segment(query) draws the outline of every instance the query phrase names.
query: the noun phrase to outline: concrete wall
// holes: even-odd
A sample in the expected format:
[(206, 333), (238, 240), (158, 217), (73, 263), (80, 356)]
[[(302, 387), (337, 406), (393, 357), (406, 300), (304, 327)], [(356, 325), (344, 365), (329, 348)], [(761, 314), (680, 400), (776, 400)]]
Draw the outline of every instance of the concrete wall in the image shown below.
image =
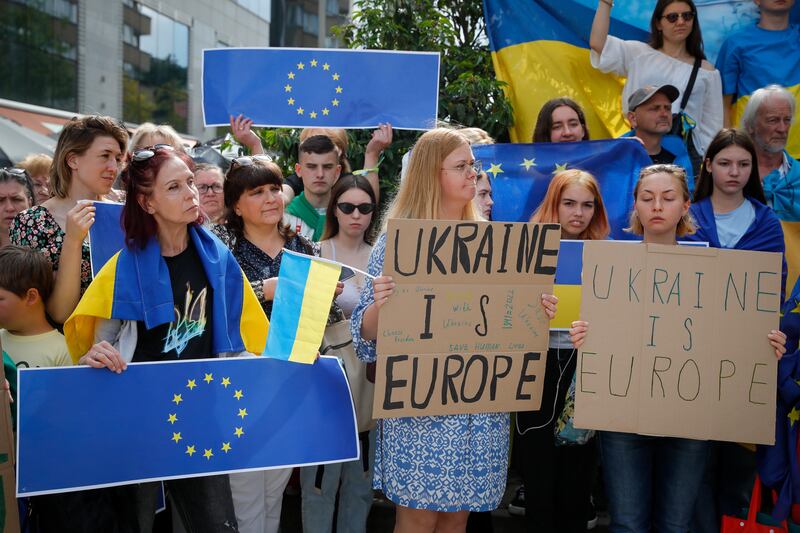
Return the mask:
[(83, 0), (79, 3), (78, 22), (78, 111), (82, 113), (100, 113), (122, 118), (122, 45), (123, 6), (121, 1), (95, 0)]

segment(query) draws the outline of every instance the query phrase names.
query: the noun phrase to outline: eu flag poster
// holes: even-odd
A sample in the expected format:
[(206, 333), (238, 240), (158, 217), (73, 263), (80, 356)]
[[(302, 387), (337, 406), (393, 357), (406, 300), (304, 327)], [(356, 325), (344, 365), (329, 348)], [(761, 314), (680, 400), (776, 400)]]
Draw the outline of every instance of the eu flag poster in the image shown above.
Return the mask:
[(336, 357), (321, 357), (313, 366), (262, 357), (235, 358), (132, 364), (119, 375), (104, 369), (77, 367), (26, 369), (19, 372), (17, 495), (26, 496), (158, 480), (199, 476), (211, 474), (348, 461), (359, 458), (355, 413), (344, 371)]
[(430, 129), (435, 127), (438, 106), (439, 52), (284, 48), (226, 48), (203, 50), (203, 110), (205, 126), (223, 126), (229, 124), (229, 117), (241, 114), (250, 118), (258, 126), (283, 127), (315, 127), (370, 128), (389, 122), (396, 129)]

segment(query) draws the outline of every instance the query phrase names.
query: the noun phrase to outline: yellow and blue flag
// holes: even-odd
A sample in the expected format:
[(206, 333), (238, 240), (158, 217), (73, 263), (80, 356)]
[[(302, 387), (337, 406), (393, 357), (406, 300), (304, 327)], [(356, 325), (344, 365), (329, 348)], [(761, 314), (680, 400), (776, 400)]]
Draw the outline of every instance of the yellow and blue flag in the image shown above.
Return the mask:
[(338, 280), (341, 272), (341, 264), (334, 262), (284, 249), (273, 303), (270, 332), (263, 355), (268, 357), (304, 363), (313, 363), (318, 355)]
[(316, 365), (301, 365), (259, 357), (245, 357), (131, 364), (122, 374), (85, 367), (44, 368), (21, 371), (19, 377), (18, 474), (17, 495), (24, 496), (229, 472), (288, 467), (355, 460), (359, 457), (357, 430), (353, 405), (344, 371), (336, 358), (322, 357)]
[(93, 277), (97, 275), (106, 262), (125, 246), (125, 240), (124, 231), (121, 224), (122, 204), (98, 201), (93, 204), (95, 208), (95, 220), (89, 230), (91, 266)]
[(227, 48), (205, 50), (203, 56), (203, 110), (205, 126), (223, 126), (229, 124), (229, 116), (242, 114), (252, 119), (255, 125), (278, 127), (318, 127), (371, 128), (387, 122), (397, 129), (430, 129), (435, 127), (438, 103), (439, 52), (411, 52), (401, 51), (282, 48)]
[(558, 298), (558, 310), (555, 317), (551, 322), (550, 329), (563, 330), (570, 330), (572, 322), (580, 319), (580, 305), (581, 301), (583, 240), (561, 240), (559, 250), (554, 287), (554, 293)]
[(611, 237), (617, 239), (629, 239), (634, 237), (622, 230), (627, 226), (633, 202), (632, 192), (641, 168), (653, 164), (640, 142), (630, 139), (605, 140), (563, 143), (507, 144), (481, 145), (472, 146), (475, 158), (482, 161), (483, 167), (490, 177), (492, 183), (494, 203), (492, 218), (497, 221), (527, 222), (544, 197), (552, 177), (557, 171), (576, 168), (589, 172), (597, 178), (612, 230)]
[[(94, 343), (95, 325), (98, 319), (113, 319), (142, 321), (147, 329), (176, 320), (169, 272), (156, 239), (151, 239), (144, 249), (125, 247), (111, 257), (99, 271), (64, 326), (67, 345), (74, 362), (84, 355)], [(200, 258), (209, 283), (213, 290), (212, 315), (212, 354), (246, 351), (259, 355), (265, 346), (269, 323), (246, 277), (228, 248), (204, 227), (191, 225), (188, 232)]]

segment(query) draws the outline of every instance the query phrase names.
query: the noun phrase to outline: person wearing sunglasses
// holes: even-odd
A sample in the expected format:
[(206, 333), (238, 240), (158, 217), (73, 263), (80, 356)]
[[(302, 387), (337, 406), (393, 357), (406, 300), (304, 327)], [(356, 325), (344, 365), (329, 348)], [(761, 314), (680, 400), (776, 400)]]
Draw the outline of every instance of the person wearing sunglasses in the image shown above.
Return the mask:
[(57, 143), (50, 175), (53, 197), (41, 204), (21, 212), (12, 223), (10, 237), (12, 244), (29, 247), (42, 251), (52, 264), (55, 275), (55, 284), (47, 305), (48, 314), (57, 323), (65, 322), (91, 281), (91, 268), (89, 244), (87, 240), (88, 231), (94, 221), (93, 201), (105, 199), (112, 191), (112, 186), (122, 165), (128, 142), (128, 133), (124, 126), (111, 116), (89, 115), (73, 119), (64, 125)]
[[(334, 350), (333, 354), (343, 358), (350, 356), (351, 360), (344, 359), (359, 424), (359, 439), (361, 447), (361, 458), (347, 463), (304, 467), (300, 472), (302, 492), (302, 517), (304, 533), (324, 533), (332, 530), (338, 492), (338, 509), (336, 531), (366, 532), (367, 519), (372, 503), (372, 476), (375, 422), (372, 418), (371, 401), (374, 384), (367, 379), (367, 364), (358, 360), (354, 353)], [(350, 174), (339, 178), (332, 189), (326, 215), (325, 231), (320, 242), (321, 256), (361, 270), (366, 270), (372, 248), (371, 244), (377, 219), (375, 192), (366, 177)], [(365, 281), (364, 275), (354, 271), (355, 275), (345, 280), (343, 291), (335, 300), (348, 320), (358, 302)]]
[(224, 209), (223, 190), (224, 178), (222, 169), (219, 166), (207, 163), (201, 163), (196, 165), (195, 176), (195, 183), (200, 196), (200, 206), (204, 213), (212, 223), (220, 223), (224, 222)]
[(35, 194), (31, 178), (25, 170), (20, 168), (1, 168), (0, 173), (0, 249), (10, 244), (9, 233), (9, 228), (17, 214), (35, 204)]
[[(593, 66), (603, 72), (610, 72), (627, 78), (621, 97), (623, 116), (628, 114), (628, 102), (633, 92), (647, 85), (661, 86), (669, 84), (681, 90), (681, 97), (672, 104), (672, 113), (678, 113), (682, 110), (686, 116), (684, 131), (688, 131), (687, 146), (697, 170), (708, 145), (723, 124), (722, 85), (720, 73), (705, 58), (701, 31), (694, 0), (658, 0), (651, 17), (650, 25), (651, 33), (649, 42), (627, 41), (609, 35), (609, 29), (613, 0), (599, 0), (590, 35), (590, 58)], [(685, 107), (681, 107), (684, 94), (689, 94)], [(690, 81), (696, 69), (694, 84), (690, 86)]]

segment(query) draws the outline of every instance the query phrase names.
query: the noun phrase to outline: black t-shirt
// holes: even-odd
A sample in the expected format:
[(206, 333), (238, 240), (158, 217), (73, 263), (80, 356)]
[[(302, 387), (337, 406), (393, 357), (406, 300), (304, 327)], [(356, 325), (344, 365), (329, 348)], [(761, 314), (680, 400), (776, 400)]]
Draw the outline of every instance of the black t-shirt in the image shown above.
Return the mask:
[(164, 257), (168, 268), (172, 287), (175, 317), (173, 322), (160, 325), (148, 330), (142, 321), (137, 322), (137, 343), (132, 362), (211, 358), (212, 354), (212, 338), (211, 329), (213, 290), (209, 284), (199, 256), (191, 239), (186, 250), (173, 257)]
[(671, 164), (675, 161), (676, 156), (667, 150), (662, 147), (661, 150), (658, 154), (650, 155), (653, 164)]

